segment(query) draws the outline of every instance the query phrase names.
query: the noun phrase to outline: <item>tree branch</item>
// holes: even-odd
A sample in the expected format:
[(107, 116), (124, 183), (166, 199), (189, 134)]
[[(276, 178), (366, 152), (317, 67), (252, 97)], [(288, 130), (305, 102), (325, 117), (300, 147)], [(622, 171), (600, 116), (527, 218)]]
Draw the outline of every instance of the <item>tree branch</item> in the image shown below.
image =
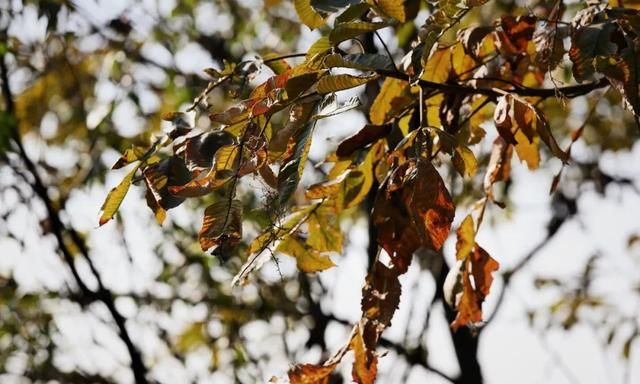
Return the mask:
[[(6, 55), (2, 55), (0, 61), (0, 78), (2, 82), (2, 93), (5, 100), (5, 112), (15, 119), (11, 127), (11, 136), (17, 148), (19, 156), (34, 180), (30, 184), (35, 193), (44, 203), (51, 226), (51, 230), (57, 240), (59, 249), (65, 262), (69, 266), (75, 281), (87, 302), (97, 300), (104, 303), (112, 316), (118, 329), (120, 338), (125, 344), (130, 355), (132, 371), (137, 384), (147, 384), (146, 371), (140, 353), (133, 343), (126, 328), (125, 319), (116, 308), (112, 293), (103, 284), (99, 273), (91, 261), (86, 245), (78, 233), (72, 228), (67, 228), (62, 222), (58, 211), (49, 197), (47, 188), (39, 175), (36, 167), (27, 154), (18, 131), (19, 122), (15, 113), (15, 106), (9, 82), (8, 69), (6, 63)], [(98, 284), (97, 292), (89, 289), (80, 276), (75, 264), (73, 254), (65, 242), (64, 236), (66, 232), (87, 262)]]
[[(555, 88), (533, 88), (525, 87), (507, 90), (504, 91), (526, 97), (539, 97), (544, 98), (553, 97), (560, 94), (568, 98), (573, 98), (588, 94), (594, 90), (608, 86), (610, 82), (605, 78), (595, 82)], [(432, 89), (447, 93), (454, 93), (468, 95), (480, 94), (495, 98), (504, 95), (492, 88), (466, 86), (457, 84), (439, 83), (423, 80), (418, 80), (418, 84), (425, 89)], [(409, 75), (401, 72), (384, 70), (375, 71), (382, 76), (390, 77), (408, 81), (412, 80)]]

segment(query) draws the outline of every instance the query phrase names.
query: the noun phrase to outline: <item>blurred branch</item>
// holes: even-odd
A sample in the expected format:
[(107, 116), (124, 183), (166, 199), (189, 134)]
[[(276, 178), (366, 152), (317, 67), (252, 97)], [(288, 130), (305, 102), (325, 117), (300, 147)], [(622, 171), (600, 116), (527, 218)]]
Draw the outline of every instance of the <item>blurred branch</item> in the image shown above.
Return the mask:
[[(17, 148), (18, 154), (33, 179), (29, 184), (36, 194), (44, 203), (51, 226), (51, 230), (57, 240), (59, 249), (75, 280), (86, 302), (97, 301), (104, 303), (112, 316), (118, 329), (121, 340), (125, 343), (131, 359), (131, 368), (137, 384), (146, 384), (146, 368), (143, 363), (140, 353), (134, 345), (126, 328), (125, 319), (116, 308), (112, 293), (103, 285), (101, 277), (91, 260), (86, 245), (80, 235), (71, 227), (67, 228), (60, 218), (60, 214), (48, 194), (47, 188), (41, 178), (35, 165), (28, 156), (21, 139), (18, 129), (19, 123), (15, 111), (15, 106), (9, 80), (8, 70), (6, 62), (6, 53), (0, 58), (0, 78), (2, 82), (2, 93), (5, 100), (5, 112), (14, 119), (11, 129), (11, 137)], [(85, 259), (98, 285), (97, 291), (91, 290), (83, 281), (75, 265), (74, 256), (72, 252), (65, 241), (65, 234), (69, 235), (72, 241)]]
[[(552, 205), (553, 215), (547, 225), (547, 231), (546, 236), (527, 253), (524, 258), (514, 266), (502, 274), (503, 286), (499, 294), (494, 310), (486, 321), (487, 324), (491, 323), (499, 311), (503, 303), (506, 291), (510, 284), (514, 275), (516, 274), (532, 261), (539, 253), (558, 232), (566, 220), (577, 213), (576, 199), (567, 197), (561, 193), (556, 193)], [(482, 327), (479, 331), (480, 332), (486, 328)]]

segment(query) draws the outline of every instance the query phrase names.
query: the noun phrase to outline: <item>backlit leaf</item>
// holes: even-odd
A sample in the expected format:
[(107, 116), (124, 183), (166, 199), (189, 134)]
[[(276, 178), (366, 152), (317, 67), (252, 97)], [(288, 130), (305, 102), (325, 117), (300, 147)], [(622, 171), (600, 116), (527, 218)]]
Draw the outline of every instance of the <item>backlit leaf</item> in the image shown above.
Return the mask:
[(497, 42), (497, 46), (501, 53), (505, 55), (516, 55), (527, 51), (528, 45), (532, 40), (535, 27), (536, 17), (526, 15), (517, 17), (509, 16), (503, 16), (500, 21), (501, 29), (496, 30), (496, 34), (498, 38)]
[(202, 250), (206, 251), (215, 246), (221, 245), (225, 243), (233, 245), (237, 244), (241, 238), (242, 234), (242, 202), (238, 200), (231, 200), (225, 199), (212, 204), (205, 211), (202, 227), (199, 233), (199, 239)]
[(319, 13), (315, 11), (311, 5), (311, 0), (294, 0), (294, 6), (297, 14), (301, 21), (311, 29), (314, 29), (324, 25), (325, 22), (323, 17)]
[(328, 75), (321, 78), (317, 84), (317, 90), (320, 94), (324, 94), (339, 91), (356, 87), (367, 83), (378, 78), (378, 75), (357, 76), (346, 74), (340, 74), (336, 75)]
[(308, 235), (307, 244), (313, 249), (323, 252), (334, 252), (341, 253), (343, 246), (343, 235), (337, 217), (327, 209), (318, 209), (307, 219)]
[(117, 212), (123, 200), (127, 193), (132, 182), (132, 180), (139, 167), (137, 166), (129, 172), (117, 186), (111, 189), (104, 202), (101, 208), (102, 213), (99, 220), (99, 226), (103, 225), (107, 222), (112, 219)]
[(534, 170), (538, 168), (540, 162), (539, 145), (539, 141), (538, 136), (534, 138), (533, 142), (529, 142), (528, 138), (525, 135), (522, 130), (518, 130), (515, 135), (515, 140), (518, 142), (515, 146), (515, 150), (518, 157), (521, 161), (525, 162), (530, 170)]
[(367, 349), (359, 325), (350, 343), (350, 346), (354, 353), (354, 363), (352, 369), (352, 377), (355, 382), (361, 384), (374, 384), (377, 373), (377, 361), (378, 359), (374, 350)]
[(465, 217), (465, 218), (460, 225), (456, 233), (457, 237), (456, 248), (456, 260), (464, 260), (471, 252), (475, 245), (475, 231), (473, 218), (469, 215)]
[(383, 125), (387, 120), (387, 114), (391, 111), (392, 107), (391, 101), (396, 97), (400, 96), (407, 87), (409, 82), (403, 80), (387, 77), (384, 82), (378, 94), (371, 105), (369, 115), (372, 123), (378, 125)]
[(286, 254), (295, 258), (297, 267), (300, 271), (310, 273), (322, 271), (335, 266), (332, 260), (326, 255), (321, 254), (318, 250), (309, 247), (291, 235), (281, 242), (279, 244), (276, 250)]
[(337, 362), (326, 366), (322, 365), (304, 364), (297, 365), (288, 372), (288, 377), (291, 384), (328, 384), (330, 375), (337, 366)]
[[(465, 266), (462, 272), (462, 279), (463, 289), (461, 298), (457, 308), (458, 313), (451, 325), (455, 331), (461, 326), (472, 325), (482, 320), (482, 304), (489, 293), (493, 280), (492, 273), (499, 268), (498, 262), (494, 259), (482, 248), (476, 244), (470, 254), (466, 257)], [(473, 277), (473, 284), (470, 278)]]
[(401, 22), (405, 22), (406, 18), (404, 4), (404, 0), (368, 0), (377, 6), (384, 14), (397, 20)]
[(458, 145), (455, 149), (452, 159), (454, 166), (461, 176), (471, 177), (475, 175), (477, 171), (477, 160), (475, 156), (471, 150), (467, 147), (462, 145)]
[(390, 24), (383, 22), (375, 22), (375, 23), (360, 21), (353, 21), (339, 24), (329, 33), (329, 39), (332, 45), (336, 45), (343, 41), (358, 37), (359, 36), (368, 32), (372, 32), (388, 26)]

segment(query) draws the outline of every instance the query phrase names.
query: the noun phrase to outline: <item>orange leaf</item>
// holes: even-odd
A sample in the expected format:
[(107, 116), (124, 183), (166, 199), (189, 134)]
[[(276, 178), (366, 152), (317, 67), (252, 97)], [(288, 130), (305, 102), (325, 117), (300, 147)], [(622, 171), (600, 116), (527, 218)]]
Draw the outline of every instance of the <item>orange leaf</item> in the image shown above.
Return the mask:
[[(476, 323), (482, 321), (482, 304), (489, 292), (493, 279), (492, 272), (499, 268), (499, 263), (494, 259), (482, 248), (477, 244), (468, 256), (465, 262), (462, 279), (463, 289), (462, 296), (457, 308), (458, 312), (456, 317), (451, 325), (454, 330), (467, 325)], [(473, 276), (473, 285), (470, 277)]]
[(325, 366), (324, 365), (302, 364), (297, 365), (288, 372), (288, 377), (291, 384), (327, 384), (329, 381), (329, 377), (336, 367), (337, 363)]
[(352, 370), (352, 377), (355, 382), (361, 384), (374, 384), (377, 373), (377, 357), (375, 350), (371, 350), (366, 348), (362, 334), (359, 327), (351, 341), (350, 346), (354, 353), (355, 359)]

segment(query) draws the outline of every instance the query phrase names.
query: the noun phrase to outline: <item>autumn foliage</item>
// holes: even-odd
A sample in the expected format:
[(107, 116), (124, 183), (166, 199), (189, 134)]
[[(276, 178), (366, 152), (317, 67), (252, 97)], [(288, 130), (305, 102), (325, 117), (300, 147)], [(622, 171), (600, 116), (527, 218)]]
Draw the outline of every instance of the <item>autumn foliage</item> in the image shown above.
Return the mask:
[[(188, 199), (207, 197), (213, 202), (205, 209), (199, 240), (203, 252), (212, 252), (223, 260), (240, 251), (246, 261), (231, 283), (248, 284), (252, 273), (279, 254), (295, 258), (299, 271), (312, 273), (335, 267), (335, 257), (343, 252), (343, 234), (340, 225), (344, 213), (364, 206), (371, 196), (370, 219), (377, 234), (378, 252), (362, 288), (362, 316), (341, 351), (323, 365), (298, 364), (288, 372), (291, 383), (325, 383), (348, 350), (354, 352), (353, 379), (360, 383), (374, 383), (379, 355), (375, 350), (384, 330), (390, 326), (403, 290), (398, 277), (407, 271), (417, 250), (440, 251), (452, 231), (457, 199), (441, 176), (453, 169), (476, 192), (474, 201), (463, 206), (467, 211), (456, 231), (456, 263), (447, 279), (447, 301), (458, 313), (450, 327), (482, 327), (482, 305), (489, 292), (499, 263), (476, 242), (487, 205), (505, 206), (494, 186), (509, 179), (513, 153), (532, 170), (539, 167), (545, 156), (569, 163), (571, 145), (582, 134), (580, 129), (571, 138), (558, 137), (543, 108), (547, 99), (567, 100), (607, 87), (613, 88), (636, 121), (640, 115), (640, 13), (620, 2), (586, 6), (569, 21), (562, 19), (564, 7), (559, 0), (530, 14), (500, 16), (490, 25), (464, 25), (465, 15), (480, 10), (487, 0), (436, 1), (434, 10), (420, 28), (418, 36), (400, 62), (382, 50), (376, 53), (359, 51), (356, 38), (388, 28), (396, 31), (416, 19), (420, 2), (395, 0), (353, 1), (294, 0), (295, 9), (302, 23), (323, 34), (304, 54), (266, 56), (206, 71), (212, 80), (191, 108), (196, 114), (208, 116), (214, 128), (205, 132), (192, 129), (184, 112), (163, 115), (174, 127), (147, 147), (129, 148), (112, 168), (130, 167), (128, 175), (107, 195), (99, 221), (101, 225), (113, 218), (134, 179), (144, 180), (147, 204), (161, 225), (168, 210)], [(341, 142), (325, 160), (326, 178), (304, 189), (300, 186), (317, 122), (363, 106), (358, 97), (340, 101), (340, 91), (378, 83), (378, 94), (366, 105), (369, 121), (359, 132)], [(247, 177), (257, 178), (269, 197), (264, 202), (271, 217), (254, 239), (243, 234), (243, 199), (237, 187)], [(206, 104), (207, 94), (218, 87), (233, 91), (239, 100), (226, 108)], [(480, 143), (491, 140), (487, 162), (478, 161)], [(255, 86), (250, 85), (257, 74), (271, 71), (269, 79)], [(558, 75), (557, 67), (570, 63), (572, 72)], [(493, 120), (497, 135), (479, 125)], [(550, 184), (552, 193), (560, 181), (560, 174)]]

